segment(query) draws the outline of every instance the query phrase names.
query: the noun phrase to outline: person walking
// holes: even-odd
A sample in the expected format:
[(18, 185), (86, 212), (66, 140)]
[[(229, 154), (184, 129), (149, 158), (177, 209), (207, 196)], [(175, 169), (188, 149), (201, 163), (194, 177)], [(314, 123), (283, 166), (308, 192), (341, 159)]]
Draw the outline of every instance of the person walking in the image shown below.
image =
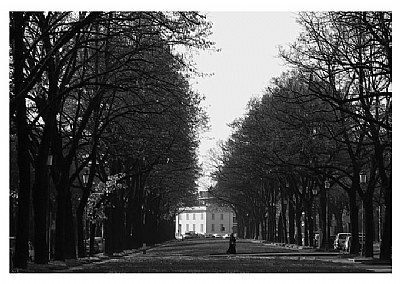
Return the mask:
[(227, 254), (236, 254), (236, 239), (234, 234), (232, 232), (229, 239), (229, 247), (227, 251)]

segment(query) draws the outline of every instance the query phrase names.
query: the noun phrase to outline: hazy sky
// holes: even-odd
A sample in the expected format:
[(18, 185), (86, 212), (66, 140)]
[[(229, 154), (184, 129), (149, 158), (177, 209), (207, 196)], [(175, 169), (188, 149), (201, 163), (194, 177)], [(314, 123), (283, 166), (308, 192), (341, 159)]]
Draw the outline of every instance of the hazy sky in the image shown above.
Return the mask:
[(278, 76), (288, 68), (278, 56), (278, 45), (286, 46), (295, 40), (300, 31), (300, 26), (295, 22), (296, 14), (288, 12), (213, 12), (208, 14), (209, 20), (213, 22), (213, 34), (210, 38), (216, 42), (216, 47), (222, 50), (217, 53), (202, 52), (199, 56), (195, 57), (199, 70), (208, 73), (214, 73), (214, 77), (196, 78), (197, 83), (192, 87), (207, 97), (204, 103), (210, 118), (211, 131), (204, 134), (200, 148), (200, 161), (206, 160), (208, 149), (215, 147), (218, 140), (225, 140), (229, 137), (231, 129), (226, 125), (245, 113), (247, 103), (251, 97), (260, 97), (272, 78)]

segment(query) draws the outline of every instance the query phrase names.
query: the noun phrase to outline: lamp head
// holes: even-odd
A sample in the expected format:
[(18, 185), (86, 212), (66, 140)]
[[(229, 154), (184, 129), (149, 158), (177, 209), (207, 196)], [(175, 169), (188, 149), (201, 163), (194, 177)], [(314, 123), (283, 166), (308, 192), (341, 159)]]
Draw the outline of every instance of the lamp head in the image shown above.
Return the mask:
[(361, 173), (360, 171), (360, 183), (365, 184), (367, 182), (367, 178), (366, 173), (362, 171)]

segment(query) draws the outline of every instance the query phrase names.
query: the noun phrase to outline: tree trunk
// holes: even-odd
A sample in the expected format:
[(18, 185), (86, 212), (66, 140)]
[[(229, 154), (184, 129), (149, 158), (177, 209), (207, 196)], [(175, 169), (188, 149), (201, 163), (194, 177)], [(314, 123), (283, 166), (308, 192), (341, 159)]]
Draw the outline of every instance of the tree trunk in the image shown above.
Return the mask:
[(369, 193), (365, 195), (364, 202), (364, 209), (365, 213), (364, 218), (365, 230), (365, 234), (364, 239), (365, 243), (364, 248), (366, 257), (373, 257), (373, 249), (374, 231), (375, 227), (374, 226), (374, 216), (373, 199), (373, 195)]
[(80, 210), (82, 209), (78, 208), (76, 216), (77, 222), (77, 237), (78, 257), (81, 258), (86, 256), (85, 240), (84, 231), (84, 224), (83, 211), (85, 210)]
[(65, 240), (65, 227), (66, 201), (65, 194), (64, 190), (57, 188), (58, 189), (57, 196), (57, 211), (56, 216), (55, 249), (55, 254), (54, 256), (55, 260), (59, 260), (64, 261), (65, 259), (65, 251), (64, 253), (65, 247), (64, 248)]
[(388, 260), (392, 259), (392, 192), (391, 187), (386, 187), (385, 190), (385, 214), (383, 227), (382, 240), (380, 251), (380, 259), (384, 259)]
[(275, 226), (276, 218), (274, 214), (273, 206), (270, 206), (268, 209), (269, 212), (268, 217), (268, 240), (272, 242), (276, 241), (275, 240)]
[(307, 222), (308, 226), (307, 227), (309, 244), (310, 246), (314, 246), (314, 221), (313, 216), (312, 199), (307, 205), (306, 210)]
[(131, 249), (134, 247), (133, 242), (133, 234), (134, 230), (133, 223), (133, 215), (132, 213), (134, 209), (133, 204), (132, 196), (129, 196), (125, 210), (125, 214), (126, 222), (125, 226), (126, 226), (125, 230), (126, 236), (126, 249)]
[(287, 234), (288, 236), (287, 231), (286, 210), (286, 206), (287, 205), (283, 204), (282, 217), (283, 227), (283, 241), (284, 243), (288, 243)]
[(304, 219), (304, 245), (307, 246), (309, 245), (309, 217), (308, 206), (307, 202), (304, 202), (304, 214), (305, 212)]
[(380, 258), (388, 260), (392, 259), (392, 191), (391, 172), (390, 168), (390, 178), (387, 176), (384, 161), (383, 147), (380, 144), (379, 139), (376, 140), (375, 147), (375, 155), (377, 158), (379, 174), (385, 194), (385, 217), (383, 227), (382, 240), (380, 252)]
[(52, 131), (54, 131), (55, 121), (55, 116), (53, 107), (49, 107), (48, 113), (43, 117), (45, 122), (44, 130), (37, 157), (35, 167), (35, 183), (33, 189), (33, 204), (34, 212), (35, 230), (34, 228), (35, 236), (34, 246), (35, 248), (35, 263), (42, 264), (48, 263), (49, 259), (48, 233), (49, 227), (49, 170), (47, 162), (50, 151), (50, 144), (52, 135)]
[[(13, 266), (17, 268), (27, 268), (28, 252), (29, 228), (30, 212), (30, 193), (31, 195), (30, 172), (29, 147), (28, 127), (27, 123), (25, 99), (17, 101), (16, 108), (17, 147), (17, 158), (19, 177), (18, 208), (15, 253), (13, 262)], [(11, 22), (10, 32), (13, 36), (13, 41), (11, 45), (13, 58), (14, 92), (16, 96), (23, 88), (24, 72), (23, 74), (24, 62), (23, 40), (24, 32), (24, 13), (19, 12), (10, 13), (11, 18)]]
[(66, 255), (65, 253), (66, 259), (75, 259), (77, 258), (76, 251), (76, 241), (75, 236), (76, 232), (76, 228), (74, 225), (74, 220), (72, 208), (72, 198), (71, 193), (69, 187), (67, 188), (66, 211)]
[(123, 242), (125, 232), (124, 227), (124, 212), (123, 208), (124, 206), (122, 200), (123, 192), (118, 192), (122, 190), (123, 189), (120, 190), (116, 192), (115, 191), (116, 199), (116, 203), (114, 208), (113, 219), (114, 230), (113, 232), (114, 234), (113, 239), (115, 240), (114, 245), (114, 252), (118, 253), (123, 251), (124, 247), (124, 240)]
[(352, 254), (356, 254), (358, 253), (360, 248), (359, 244), (358, 235), (358, 209), (356, 201), (356, 191), (353, 184), (353, 186), (348, 193), (349, 197), (350, 215), (351, 230), (352, 236), (352, 242), (350, 250), (351, 255)]
[(48, 228), (46, 220), (49, 218), (47, 217), (48, 211), (48, 182), (45, 180), (48, 179), (47, 169), (45, 165), (40, 167), (40, 170), (38, 166), (35, 175), (35, 183), (33, 188), (34, 222), (35, 225), (34, 230), (35, 239), (34, 243), (35, 255), (35, 263), (42, 264), (48, 263), (48, 257), (47, 230)]
[(135, 191), (135, 195), (131, 204), (133, 204), (129, 207), (132, 208), (132, 211), (126, 213), (131, 215), (130, 216), (131, 224), (132, 227), (131, 232), (132, 232), (131, 237), (131, 241), (133, 249), (134, 248), (138, 248), (142, 246), (143, 241), (142, 237), (143, 225), (143, 218), (141, 206), (142, 206), (142, 202), (141, 193), (140, 193), (142, 190), (140, 184), (140, 178), (138, 179), (137, 190)]
[(69, 188), (68, 181), (68, 175), (63, 173), (59, 184), (57, 184), (57, 206), (56, 229), (55, 254), (55, 260), (76, 259), (75, 236), (75, 227), (74, 227), (72, 210), (71, 195)]
[(328, 229), (327, 218), (328, 211), (327, 213), (327, 200), (326, 189), (322, 189), (321, 191), (320, 202), (320, 218), (321, 230), (322, 236), (320, 236), (320, 247), (325, 249), (326, 250), (330, 249), (329, 248), (329, 236), (327, 233)]
[(260, 222), (258, 218), (255, 218), (255, 220), (254, 224), (255, 230), (254, 239), (259, 239), (260, 233)]
[[(80, 200), (78, 207), (76, 211), (77, 229), (77, 235), (78, 239), (77, 241), (78, 253), (78, 257), (86, 257), (86, 252), (85, 241), (86, 237), (84, 233), (84, 223), (86, 227), (88, 211), (88, 200), (90, 193), (90, 189), (94, 178), (94, 174), (91, 169), (87, 183), (83, 188), (83, 193)], [(93, 157), (97, 156), (96, 155), (96, 150), (94, 148), (92, 152)], [(92, 164), (96, 164), (96, 159), (94, 158), (92, 160)], [(85, 211), (86, 207), (86, 214), (84, 217)], [(85, 229), (88, 230), (88, 228)]]
[(296, 244), (300, 246), (302, 245), (302, 239), (301, 222), (301, 213), (302, 209), (300, 205), (299, 207), (299, 201), (296, 205), (295, 211), (296, 213), (296, 225), (297, 231), (296, 240)]
[(289, 209), (288, 207), (289, 223), (289, 243), (291, 244), (295, 244), (295, 212), (292, 199), (291, 201), (290, 199), (288, 202)]
[(90, 236), (89, 251), (89, 255), (92, 256), (94, 255), (94, 246), (96, 231), (96, 222), (92, 221), (90, 223)]
[(267, 240), (267, 235), (266, 224), (266, 220), (264, 216), (263, 217), (261, 223), (262, 223), (261, 230), (262, 238), (263, 240)]
[(105, 225), (105, 254), (109, 256), (112, 256), (114, 251), (113, 246), (113, 239), (112, 224), (111, 219), (112, 221), (112, 206), (113, 205), (109, 204), (105, 207), (105, 218), (106, 216)]
[(283, 237), (283, 227), (282, 214), (280, 214), (278, 220), (278, 241), (279, 243), (283, 243), (284, 242)]
[(238, 212), (236, 216), (237, 216), (237, 223), (238, 221), (237, 228), (237, 236), (240, 238), (244, 239), (244, 222), (242, 217), (241, 216), (239, 212)]

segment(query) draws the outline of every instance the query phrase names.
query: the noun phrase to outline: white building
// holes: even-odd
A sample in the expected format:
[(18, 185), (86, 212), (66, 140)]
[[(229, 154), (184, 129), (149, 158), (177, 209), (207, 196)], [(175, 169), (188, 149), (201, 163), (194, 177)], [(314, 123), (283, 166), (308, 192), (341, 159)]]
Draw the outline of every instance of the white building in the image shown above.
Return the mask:
[(188, 208), (182, 208), (181, 213), (176, 216), (175, 225), (175, 237), (179, 238), (187, 232), (193, 232), (207, 236), (215, 234), (222, 235), (228, 234), (236, 232), (236, 218), (234, 212), (226, 208), (222, 208), (207, 204)]

